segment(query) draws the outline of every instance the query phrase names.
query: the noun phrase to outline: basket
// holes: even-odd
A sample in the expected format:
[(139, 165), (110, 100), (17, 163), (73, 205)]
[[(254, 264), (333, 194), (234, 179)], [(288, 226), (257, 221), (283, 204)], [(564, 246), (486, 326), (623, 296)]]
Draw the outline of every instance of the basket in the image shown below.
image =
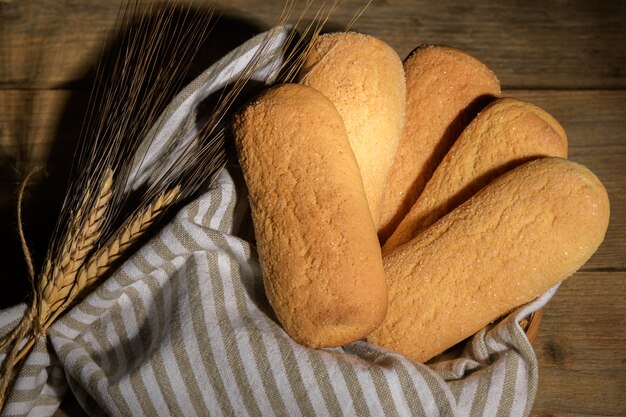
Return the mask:
[(540, 309), (530, 314), (528, 318), (521, 320), (520, 324), (525, 331), (528, 339), (533, 345), (537, 337), (543, 313), (543, 309)]

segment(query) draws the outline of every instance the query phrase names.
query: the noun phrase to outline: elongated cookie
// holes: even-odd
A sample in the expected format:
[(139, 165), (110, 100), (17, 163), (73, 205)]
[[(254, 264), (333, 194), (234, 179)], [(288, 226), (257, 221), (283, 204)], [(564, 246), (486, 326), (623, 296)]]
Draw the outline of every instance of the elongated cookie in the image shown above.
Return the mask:
[(320, 93), (312, 88), (296, 84), (284, 84), (267, 91), (250, 104), (235, 118), (233, 129), (237, 151), (248, 190), (259, 258), (267, 297), (279, 321), (290, 336), (303, 345), (316, 348), (342, 345), (363, 338), (382, 322), (387, 309), (387, 294), (381, 252), (356, 160), (349, 144), (342, 119), (333, 104)]
[(406, 91), (402, 62), (396, 52), (384, 42), (371, 36), (352, 32), (341, 32), (322, 35), (316, 39), (300, 73), (300, 82), (319, 91), (332, 101), (344, 120), (348, 137), (360, 169), (370, 209), (375, 223), (379, 220), (384, 189), (398, 146), (404, 122)]
[(512, 98), (502, 98), (496, 100), (486, 107), (469, 125), (455, 142), (438, 167), (411, 209), (384, 245), (383, 252), (388, 251), (412, 239), (454, 208), (458, 206), (499, 175), (522, 163), (539, 157), (552, 156), (566, 158), (568, 146), (566, 134), (560, 124), (549, 114), (533, 104)]
[(581, 165), (559, 158), (542, 158), (522, 165), (502, 175), (414, 239), (392, 251), (384, 257), (389, 293), (389, 309), (384, 323), (368, 337), (368, 341), (400, 353), (413, 360), (423, 362), (466, 338), (515, 307), (528, 302), (571, 275), (591, 257), (604, 238), (609, 219), (609, 200), (603, 185), (593, 173)]
[(407, 90), (407, 99), (405, 125), (393, 166), (387, 183), (379, 225), (379, 239), (384, 243), (407, 213), (414, 203), (432, 174), (452, 144), (475, 115), (493, 98), (500, 95), (500, 85), (495, 75), (480, 61), (460, 50), (446, 46), (422, 45), (412, 52), (404, 62)]

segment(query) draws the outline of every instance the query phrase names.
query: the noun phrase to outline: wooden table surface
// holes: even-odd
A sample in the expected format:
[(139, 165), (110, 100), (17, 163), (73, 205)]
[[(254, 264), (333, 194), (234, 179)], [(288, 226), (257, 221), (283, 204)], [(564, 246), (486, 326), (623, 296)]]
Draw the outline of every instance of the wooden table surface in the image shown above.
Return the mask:
[[(626, 1), (553, 0), (545, 1), (465, 0), (374, 0), (352, 29), (379, 37), (394, 47), (402, 58), (421, 43), (446, 44), (461, 48), (485, 62), (500, 78), (504, 94), (528, 100), (551, 112), (564, 126), (570, 139), (570, 158), (591, 168), (608, 188), (612, 209), (611, 221), (605, 242), (588, 263), (564, 284), (546, 308), (535, 347), (540, 366), (539, 388), (533, 416), (603, 416), (626, 415), (626, 178)], [(36, 180), (25, 195), (25, 230), (36, 260), (41, 259), (51, 227), (53, 209), (63, 188), (59, 179), (68, 169), (105, 33), (113, 27), (120, 0), (0, 0), (0, 242), (0, 263), (3, 267), (2, 308), (27, 297), (26, 269), (17, 240), (15, 209), (17, 188), (24, 174), (33, 163), (47, 163), (49, 175)], [(209, 49), (213, 53), (227, 50), (254, 33), (273, 25), (283, 5), (283, 1), (219, 0), (216, 8), (224, 13)], [(329, 20), (326, 31), (343, 29), (362, 2), (348, 0)], [(58, 415), (62, 415), (74, 408), (70, 399)], [(199, 58), (198, 69), (209, 63)]]

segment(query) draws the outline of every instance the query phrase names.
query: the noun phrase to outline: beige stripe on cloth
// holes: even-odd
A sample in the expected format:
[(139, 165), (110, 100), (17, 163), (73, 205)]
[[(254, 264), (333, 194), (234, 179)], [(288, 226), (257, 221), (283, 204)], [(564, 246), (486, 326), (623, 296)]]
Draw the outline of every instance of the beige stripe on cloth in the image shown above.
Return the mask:
[[(42, 340), (30, 356), (5, 409), (5, 415), (52, 415), (68, 386), (89, 415), (136, 416), (312, 416), (417, 416), (530, 415), (537, 385), (537, 363), (532, 349), (517, 321), (546, 303), (556, 289), (501, 321), (476, 334), (459, 357), (425, 366), (361, 341), (336, 349), (311, 350), (294, 343), (279, 326), (264, 296), (261, 273), (253, 244), (246, 237), (249, 230), (249, 209), (239, 169), (231, 165), (222, 172), (213, 188), (192, 202), (92, 294), (51, 327), (48, 337), (52, 347)], [(264, 67), (256, 76), (269, 80), (280, 63), (289, 28), (278, 28), (247, 43), (193, 81), (172, 103), (151, 133), (155, 139), (144, 145), (150, 156), (134, 167), (138, 174), (129, 189), (157, 179), (182, 142), (191, 136), (197, 105), (212, 90), (226, 84), (242, 69), (267, 36), (273, 39), (272, 47), (264, 51)], [(24, 310), (24, 305), (0, 313), (0, 331), (5, 332), (15, 326)]]

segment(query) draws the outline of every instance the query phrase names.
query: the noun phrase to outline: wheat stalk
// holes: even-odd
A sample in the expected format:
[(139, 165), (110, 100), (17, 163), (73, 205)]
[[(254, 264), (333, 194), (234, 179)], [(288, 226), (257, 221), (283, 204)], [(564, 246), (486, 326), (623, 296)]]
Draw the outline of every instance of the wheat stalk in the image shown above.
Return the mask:
[[(78, 272), (100, 235), (106, 212), (112, 195), (113, 171), (109, 168), (105, 174), (104, 181), (88, 215), (84, 216), (91, 199), (91, 187), (86, 191), (82, 202), (73, 219), (73, 226), (68, 233), (55, 261), (47, 260), (43, 269), (35, 291), (35, 300), (17, 327), (4, 338), (0, 345), (3, 351), (12, 345), (4, 361), (4, 371), (0, 385), (0, 409), (3, 405), (6, 393), (11, 383), (14, 370), (24, 357), (29, 353), (40, 334), (44, 333), (46, 328), (41, 326), (44, 318), (48, 319), (55, 298), (62, 298), (68, 291)], [(28, 263), (30, 263), (30, 255), (21, 232), (22, 243)], [(27, 343), (19, 347), (25, 337)], [(23, 194), (24, 182), (20, 194)]]
[[(100, 249), (92, 252), (93, 246), (102, 232), (102, 226), (106, 218), (105, 214), (110, 200), (113, 181), (113, 171), (109, 170), (95, 204), (82, 228), (76, 233), (69, 233), (78, 239), (66, 239), (72, 243), (62, 247), (69, 250), (68, 254), (61, 253), (59, 262), (48, 262), (44, 272), (55, 271), (52, 275), (41, 277), (35, 302), (27, 314), (16, 328), (7, 337), (3, 342), (3, 348), (13, 345), (5, 360), (5, 366), (0, 387), (0, 408), (4, 405), (5, 397), (15, 369), (31, 350), (37, 340), (74, 301), (107, 274), (117, 262), (145, 233), (165, 211), (175, 203), (182, 193), (179, 185), (168, 191), (164, 191), (152, 202), (136, 213), (120, 228), (119, 233)], [(19, 347), (25, 337), (25, 345)]]

